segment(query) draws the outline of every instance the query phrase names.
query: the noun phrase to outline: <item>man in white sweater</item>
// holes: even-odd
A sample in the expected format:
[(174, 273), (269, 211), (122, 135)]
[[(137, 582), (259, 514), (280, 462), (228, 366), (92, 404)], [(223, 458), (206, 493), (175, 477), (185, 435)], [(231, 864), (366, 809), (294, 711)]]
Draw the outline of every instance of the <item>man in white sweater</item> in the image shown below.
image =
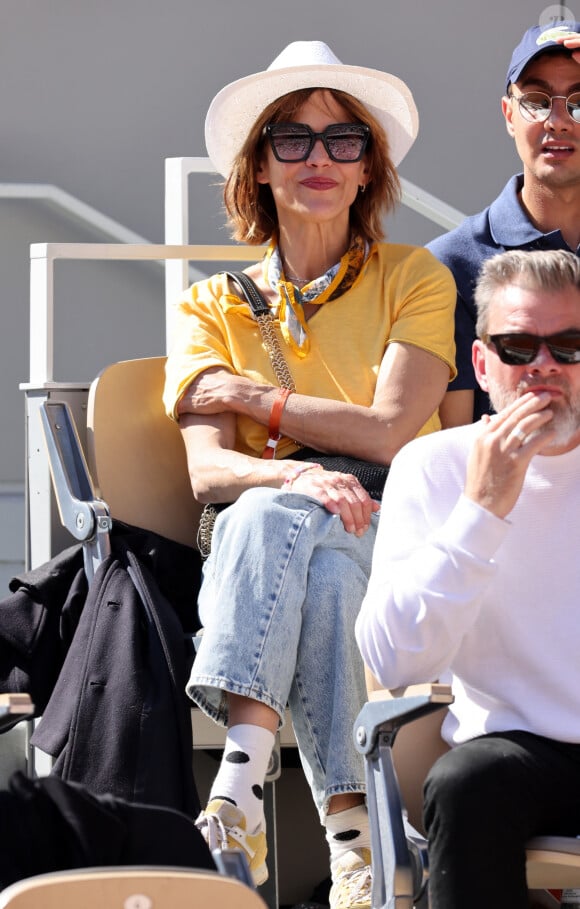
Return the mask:
[(384, 495), (370, 581), (355, 632), (364, 661), (386, 688), (439, 679), (452, 682), (455, 700), (443, 725), (443, 735), (453, 749), (435, 764), (425, 786), (425, 819), (430, 851), (430, 906), (435, 909), (527, 909), (524, 842), (536, 834), (580, 836), (580, 259), (565, 251), (508, 252), (490, 258), (483, 266), (476, 293), (478, 338), (473, 344), (473, 363), (478, 380), (498, 412), (473, 424), (422, 437), (406, 446), (394, 459)]

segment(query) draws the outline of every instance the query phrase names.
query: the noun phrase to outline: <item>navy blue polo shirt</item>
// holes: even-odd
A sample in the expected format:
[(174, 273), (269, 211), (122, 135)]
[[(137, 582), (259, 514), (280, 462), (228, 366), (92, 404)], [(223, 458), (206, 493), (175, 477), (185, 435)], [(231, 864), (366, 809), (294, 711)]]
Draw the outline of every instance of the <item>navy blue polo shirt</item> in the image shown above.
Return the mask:
[[(492, 255), (511, 249), (559, 249), (570, 250), (559, 230), (544, 234), (537, 230), (528, 218), (518, 199), (518, 195), (523, 185), (523, 174), (511, 178), (495, 201), (483, 211), (467, 218), (456, 228), (430, 242), (427, 247), (439, 260), (449, 267), (454, 276), (457, 287), (457, 301), (455, 317), (456, 362), (458, 375), (449, 385), (449, 390), (473, 389), (475, 394), (474, 409), (474, 421), (491, 409), (488, 396), (478, 385), (472, 368), (472, 343), (476, 336), (475, 329), (477, 314), (473, 296), (476, 280), (483, 261)], [(580, 246), (576, 252), (580, 256)]]

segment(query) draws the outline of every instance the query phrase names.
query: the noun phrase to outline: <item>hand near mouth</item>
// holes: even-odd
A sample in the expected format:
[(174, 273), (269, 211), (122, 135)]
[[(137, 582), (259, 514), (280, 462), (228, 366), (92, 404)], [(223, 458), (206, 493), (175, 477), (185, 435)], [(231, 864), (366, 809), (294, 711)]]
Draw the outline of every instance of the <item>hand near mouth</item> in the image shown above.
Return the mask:
[(553, 417), (550, 394), (541, 391), (537, 393), (527, 393), (517, 398), (495, 415), (485, 415), (480, 422), (480, 429), (468, 460), (464, 495), (501, 519), (506, 519), (518, 500), (531, 458), (542, 450), (551, 437), (549, 424)]

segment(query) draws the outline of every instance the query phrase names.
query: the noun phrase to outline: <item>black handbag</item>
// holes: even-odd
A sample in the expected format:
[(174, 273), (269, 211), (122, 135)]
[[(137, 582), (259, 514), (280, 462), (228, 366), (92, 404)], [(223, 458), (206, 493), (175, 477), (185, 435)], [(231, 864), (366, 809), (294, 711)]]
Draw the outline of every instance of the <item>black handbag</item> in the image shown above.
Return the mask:
[(389, 470), (389, 466), (340, 454), (336, 455), (321, 453), (312, 448), (304, 447), (289, 455), (290, 459), (312, 461), (318, 463), (326, 470), (352, 474), (369, 494), (374, 499), (380, 502)]

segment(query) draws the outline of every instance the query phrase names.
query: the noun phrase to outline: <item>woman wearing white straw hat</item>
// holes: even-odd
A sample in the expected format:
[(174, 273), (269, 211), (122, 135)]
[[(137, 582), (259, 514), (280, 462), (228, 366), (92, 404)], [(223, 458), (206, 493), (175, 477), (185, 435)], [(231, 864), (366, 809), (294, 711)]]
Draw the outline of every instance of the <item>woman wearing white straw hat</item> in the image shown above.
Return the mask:
[[(370, 906), (371, 876), (363, 762), (352, 741), (353, 722), (366, 697), (364, 673), (352, 631), (367, 584), (385, 470), (400, 447), (416, 435), (440, 429), (437, 407), (454, 372), (453, 316), (455, 292), (450, 273), (422, 248), (383, 243), (382, 219), (398, 200), (399, 184), (395, 168), (413, 143), (419, 124), (409, 88), (393, 75), (341, 63), (323, 42), (292, 42), (267, 69), (226, 86), (212, 101), (206, 120), (206, 145), (216, 169), (226, 177), (224, 201), (235, 239), (269, 246), (262, 260), (246, 270), (265, 299), (270, 335), (260, 327), (236, 279), (224, 273), (194, 284), (179, 303), (174, 345), (168, 358), (164, 400), (169, 414), (179, 421), (186, 446), (193, 489), (200, 502), (228, 504), (216, 519), (199, 602), (204, 631), (188, 687), (189, 696), (215, 719), (229, 725), (223, 760), (198, 825), (211, 846), (241, 848), (246, 852), (256, 884), (267, 876), (262, 788), (277, 728), (289, 704), (301, 758), (330, 847), (332, 909)], [(366, 482), (366, 462), (379, 471), (379, 486)], [(340, 457), (330, 466), (322, 452)]]

